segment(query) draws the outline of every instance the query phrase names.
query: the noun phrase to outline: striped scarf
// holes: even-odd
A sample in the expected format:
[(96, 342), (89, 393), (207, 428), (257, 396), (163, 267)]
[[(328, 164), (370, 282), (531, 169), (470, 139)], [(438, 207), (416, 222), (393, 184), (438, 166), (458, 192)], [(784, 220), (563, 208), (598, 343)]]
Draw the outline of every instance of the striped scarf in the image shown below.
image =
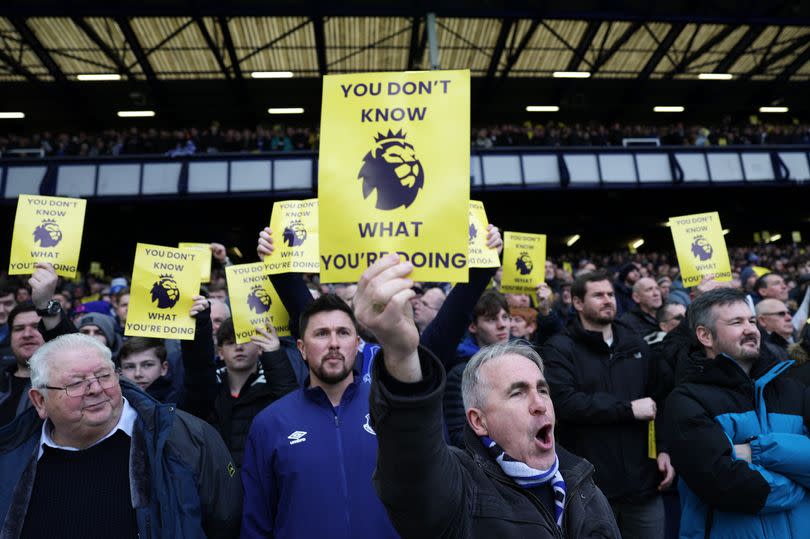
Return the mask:
[(563, 513), (566, 494), (566, 486), (563, 478), (559, 470), (559, 463), (556, 454), (554, 462), (550, 468), (546, 470), (535, 469), (522, 462), (516, 460), (511, 457), (493, 440), (486, 436), (479, 437), (490, 455), (498, 464), (506, 475), (512, 479), (523, 488), (533, 488), (550, 482), (552, 487), (555, 506), (555, 520), (558, 527), (562, 528)]

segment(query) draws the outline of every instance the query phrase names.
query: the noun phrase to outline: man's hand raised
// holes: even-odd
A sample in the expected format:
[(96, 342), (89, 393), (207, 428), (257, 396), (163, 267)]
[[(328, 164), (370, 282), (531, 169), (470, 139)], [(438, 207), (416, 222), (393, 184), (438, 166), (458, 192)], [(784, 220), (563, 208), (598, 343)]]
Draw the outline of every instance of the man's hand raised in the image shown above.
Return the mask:
[(413, 271), (413, 266), (408, 262), (401, 262), (398, 255), (390, 254), (377, 261), (365, 271), (358, 284), (358, 288), (354, 300), (354, 310), (359, 322), (369, 328), (377, 338), (384, 351), (385, 367), (395, 379), (405, 382), (418, 382), (422, 377), (417, 350), (419, 342), (419, 335), (413, 319), (413, 313), (410, 301), (415, 294), (412, 289), (413, 281), (406, 277)]

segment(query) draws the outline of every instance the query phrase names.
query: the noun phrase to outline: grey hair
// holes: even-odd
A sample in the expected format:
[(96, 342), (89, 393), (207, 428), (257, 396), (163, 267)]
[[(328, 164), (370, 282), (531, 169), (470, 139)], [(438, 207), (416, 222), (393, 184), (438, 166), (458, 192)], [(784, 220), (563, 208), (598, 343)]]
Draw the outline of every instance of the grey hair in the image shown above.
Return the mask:
[(465, 367), (462, 377), (462, 397), (465, 411), (471, 408), (482, 408), (487, 394), (490, 388), (486, 380), (481, 378), (480, 371), (482, 366), (491, 360), (497, 360), (506, 355), (516, 355), (524, 357), (536, 364), (542, 374), (544, 370), (543, 360), (539, 354), (527, 341), (520, 340), (510, 342), (493, 344), (482, 348), (472, 356)]
[(54, 357), (62, 352), (79, 349), (95, 349), (109, 365), (112, 371), (116, 369), (111, 357), (111, 350), (97, 339), (78, 333), (70, 333), (58, 337), (41, 346), (28, 361), (32, 388), (41, 388), (50, 384), (50, 364)]
[(744, 303), (748, 305), (746, 294), (740, 290), (728, 288), (718, 288), (701, 294), (694, 299), (688, 308), (687, 315), (693, 334), (699, 326), (706, 327), (714, 337), (716, 334), (716, 324), (717, 314), (712, 307), (721, 307), (736, 303)]

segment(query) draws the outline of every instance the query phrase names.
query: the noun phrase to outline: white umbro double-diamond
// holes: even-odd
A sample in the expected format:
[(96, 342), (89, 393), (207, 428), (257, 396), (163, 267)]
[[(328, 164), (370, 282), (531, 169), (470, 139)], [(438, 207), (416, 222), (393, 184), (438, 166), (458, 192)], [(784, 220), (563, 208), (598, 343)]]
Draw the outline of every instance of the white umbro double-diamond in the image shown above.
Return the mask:
[(288, 439), (290, 439), (290, 445), (292, 445), (306, 441), (305, 437), (307, 433), (306, 431), (295, 431), (288, 436)]

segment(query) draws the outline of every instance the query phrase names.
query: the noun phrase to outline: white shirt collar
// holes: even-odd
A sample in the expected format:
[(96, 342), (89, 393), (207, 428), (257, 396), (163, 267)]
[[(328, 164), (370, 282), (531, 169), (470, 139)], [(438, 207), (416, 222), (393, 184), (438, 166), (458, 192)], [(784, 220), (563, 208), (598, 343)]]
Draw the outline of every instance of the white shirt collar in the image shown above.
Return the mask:
[[(137, 413), (134, 408), (130, 405), (126, 399), (122, 397), (123, 401), (123, 408), (118, 422), (114, 428), (102, 438), (89, 447), (95, 446), (113, 435), (116, 431), (121, 430), (131, 438), (133, 433), (135, 421), (137, 418)], [(44, 452), (42, 447), (46, 445), (53, 448), (70, 451), (79, 451), (79, 448), (59, 445), (51, 437), (50, 433), (53, 427), (50, 420), (46, 420), (43, 424), (37, 460), (41, 458)]]

